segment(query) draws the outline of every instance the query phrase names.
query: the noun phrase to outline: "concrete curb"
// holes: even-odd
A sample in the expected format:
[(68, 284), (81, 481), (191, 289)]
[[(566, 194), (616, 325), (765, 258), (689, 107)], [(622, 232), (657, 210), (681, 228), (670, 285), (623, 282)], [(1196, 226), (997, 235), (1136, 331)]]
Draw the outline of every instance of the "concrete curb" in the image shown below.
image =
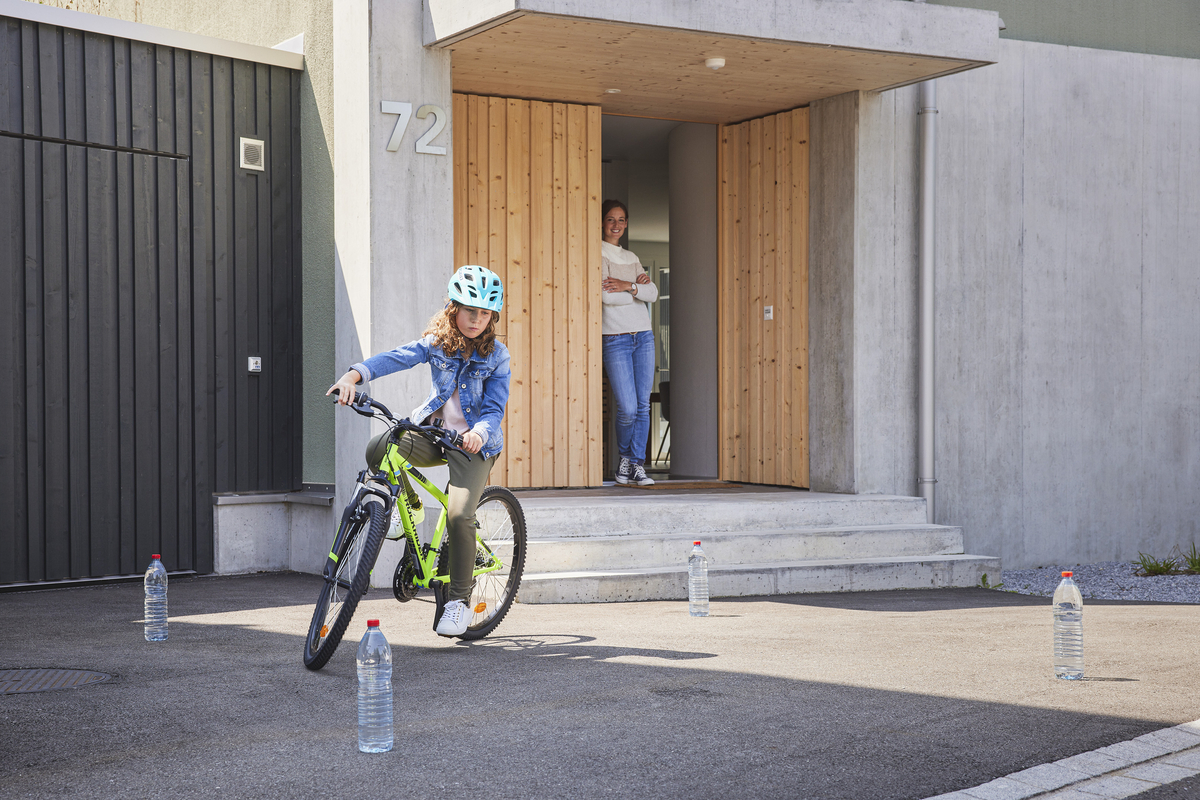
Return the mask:
[(939, 795), (926, 800), (1093, 800), (1098, 797), (1109, 798), (1131, 797), (1157, 787), (1200, 774), (1200, 720), (1142, 735), (1136, 738), (1010, 774), (972, 788)]

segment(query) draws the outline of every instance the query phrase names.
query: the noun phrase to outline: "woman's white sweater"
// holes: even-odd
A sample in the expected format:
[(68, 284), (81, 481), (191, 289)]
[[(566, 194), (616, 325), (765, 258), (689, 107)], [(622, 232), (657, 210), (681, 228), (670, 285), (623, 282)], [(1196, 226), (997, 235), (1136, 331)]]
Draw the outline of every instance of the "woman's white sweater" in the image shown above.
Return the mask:
[[(652, 282), (636, 285), (636, 296), (628, 292), (612, 292), (602, 291), (603, 312), (602, 317), (602, 333), (606, 335), (651, 330), (649, 305), (658, 298), (657, 286)], [(638, 258), (634, 253), (607, 242), (602, 242), (602, 279), (610, 277), (634, 283), (638, 275), (646, 274)]]

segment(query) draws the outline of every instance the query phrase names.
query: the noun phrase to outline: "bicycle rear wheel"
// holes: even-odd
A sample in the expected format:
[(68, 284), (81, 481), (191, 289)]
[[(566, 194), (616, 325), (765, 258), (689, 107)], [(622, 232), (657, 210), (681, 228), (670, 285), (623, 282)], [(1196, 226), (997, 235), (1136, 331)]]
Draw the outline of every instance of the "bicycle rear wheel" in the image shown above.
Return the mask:
[(485, 637), (498, 626), (507, 613), (517, 594), (523, 572), (527, 544), (525, 520), (519, 502), (512, 492), (502, 487), (488, 486), (482, 493), (476, 511), (478, 530), (476, 569), (484, 568), (498, 559), (504, 565), (501, 569), (477, 576), (468, 604), (469, 614), (468, 629), (460, 638), (470, 640)]
[(337, 565), (333, 579), (327, 579), (318, 598), (304, 647), (304, 665), (311, 670), (317, 670), (324, 666), (338, 646), (352, 618), (359, 601), (366, 591), (372, 570), (386, 532), (387, 520), (382, 499), (374, 495), (364, 495), (348, 519), (345, 535), (341, 536), (337, 550), (334, 555)]

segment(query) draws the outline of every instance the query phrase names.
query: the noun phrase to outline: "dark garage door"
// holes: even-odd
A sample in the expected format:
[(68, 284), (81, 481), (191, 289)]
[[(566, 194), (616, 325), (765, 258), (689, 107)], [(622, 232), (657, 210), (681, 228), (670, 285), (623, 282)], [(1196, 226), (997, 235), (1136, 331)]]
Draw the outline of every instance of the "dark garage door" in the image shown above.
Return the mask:
[[(0, 298), (0, 457), (0, 584), (140, 573), (152, 553), (162, 553), (168, 570), (212, 570), (212, 494), (216, 491), (291, 490), (298, 485), (298, 203), (296, 74), (285, 69), (0, 17), (0, 274), (7, 291)], [(235, 161), (238, 136), (265, 139), (268, 164), (262, 172), (243, 171)], [(250, 354), (263, 358), (263, 373), (250, 375), (245, 368)]]

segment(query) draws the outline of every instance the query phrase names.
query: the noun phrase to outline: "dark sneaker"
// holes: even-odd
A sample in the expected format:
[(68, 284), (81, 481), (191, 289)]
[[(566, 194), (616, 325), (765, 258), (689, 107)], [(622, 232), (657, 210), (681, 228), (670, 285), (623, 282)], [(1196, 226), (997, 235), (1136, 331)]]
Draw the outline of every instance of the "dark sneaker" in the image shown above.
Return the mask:
[(616, 484), (624, 485), (630, 482), (633, 475), (633, 467), (629, 458), (622, 457), (615, 478)]
[(634, 483), (640, 486), (647, 486), (654, 485), (655, 481), (647, 475), (642, 464), (632, 464), (632, 474), (629, 480)]

